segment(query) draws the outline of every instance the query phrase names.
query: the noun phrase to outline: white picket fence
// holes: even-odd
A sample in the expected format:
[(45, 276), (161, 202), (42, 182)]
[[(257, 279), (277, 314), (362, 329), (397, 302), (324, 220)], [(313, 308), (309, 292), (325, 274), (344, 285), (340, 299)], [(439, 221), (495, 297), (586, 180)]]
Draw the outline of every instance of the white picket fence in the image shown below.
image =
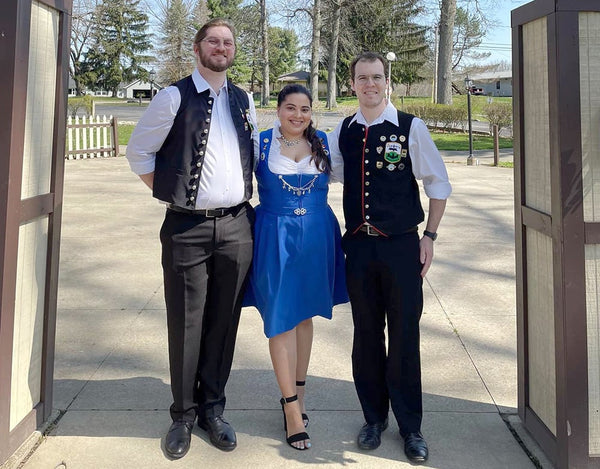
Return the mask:
[(67, 131), (66, 140), (65, 159), (76, 159), (118, 156), (118, 127), (117, 118), (112, 116), (91, 116), (75, 117), (69, 116), (67, 122)]

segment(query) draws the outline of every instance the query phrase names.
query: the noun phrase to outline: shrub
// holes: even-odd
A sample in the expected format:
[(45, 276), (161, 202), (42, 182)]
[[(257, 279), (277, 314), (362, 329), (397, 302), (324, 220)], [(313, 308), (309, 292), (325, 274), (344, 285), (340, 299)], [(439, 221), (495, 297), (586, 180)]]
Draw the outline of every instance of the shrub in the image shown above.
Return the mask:
[(489, 122), (490, 128), (490, 133), (492, 133), (493, 127), (494, 124), (498, 126), (498, 132), (503, 128), (508, 127), (512, 125), (512, 107), (510, 104), (502, 103), (490, 103), (484, 107), (483, 113)]
[(436, 104), (413, 104), (404, 106), (404, 111), (408, 113), (413, 114), (422, 119), (428, 126), (445, 130), (450, 130), (458, 128), (464, 130), (465, 122), (467, 118), (467, 111), (463, 107), (451, 106)]
[(73, 117), (75, 117), (80, 109), (84, 109), (88, 115), (92, 115), (93, 111), (93, 97), (90, 95), (84, 95), (84, 96), (69, 98), (68, 101), (68, 114)]

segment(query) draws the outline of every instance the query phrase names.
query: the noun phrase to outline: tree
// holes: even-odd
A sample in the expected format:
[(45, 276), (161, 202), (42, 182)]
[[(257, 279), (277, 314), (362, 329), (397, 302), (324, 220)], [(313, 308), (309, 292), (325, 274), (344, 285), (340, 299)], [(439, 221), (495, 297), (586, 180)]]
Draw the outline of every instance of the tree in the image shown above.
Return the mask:
[(452, 70), (456, 69), (464, 59), (470, 59), (479, 61), (490, 56), (490, 52), (481, 53), (477, 52), (477, 48), (481, 43), (486, 31), (483, 25), (483, 20), (478, 12), (472, 14), (462, 7), (457, 7), (455, 19), (454, 30), (453, 57)]
[(190, 6), (186, 5), (183, 0), (169, 0), (167, 4), (164, 19), (161, 25), (161, 40), (159, 48), (161, 60), (161, 64), (158, 73), (159, 81), (166, 83), (172, 83), (177, 81), (190, 73), (194, 66), (193, 47), (193, 38), (195, 33), (193, 23), (193, 16), (190, 10)]
[(299, 48), (297, 36), (293, 30), (276, 27), (269, 27), (269, 59), (270, 81), (274, 82), (278, 77), (286, 73), (293, 71), (297, 64), (297, 56)]
[(319, 60), (321, 29), (322, 25), (321, 20), (321, 0), (314, 0), (312, 12), (312, 31), (311, 54), (310, 77), (310, 90), (313, 98), (313, 102), (318, 102), (318, 89)]
[[(380, 0), (376, 2), (365, 0), (357, 0), (350, 2), (342, 9), (339, 39), (337, 75), (339, 79), (348, 82), (350, 78), (348, 68), (351, 61), (357, 53), (368, 50), (384, 54), (392, 50), (398, 58), (393, 67), (393, 78), (397, 81), (410, 81), (418, 77), (418, 71), (426, 59), (427, 44), (425, 40), (425, 28), (416, 24), (415, 19), (422, 13), (418, 0)], [(325, 36), (331, 42), (332, 32), (326, 32)], [(363, 21), (366, 17), (370, 21)]]
[(210, 12), (209, 8), (207, 4), (207, 0), (197, 0), (192, 10), (191, 15), (191, 24), (195, 34), (209, 19)]
[(452, 104), (452, 67), (453, 39), (454, 25), (457, 7), (456, 0), (441, 0), (441, 9), (439, 27), (439, 40), (437, 78), (437, 103), (444, 104)]
[(76, 0), (73, 5), (71, 31), (70, 52), (70, 65), (69, 72), (75, 83), (76, 93), (79, 96), (83, 94), (84, 89), (88, 83), (84, 72), (86, 67), (85, 62), (85, 54), (92, 40), (93, 22), (93, 14), (96, 7), (96, 0)]
[(406, 85), (406, 95), (409, 96), (411, 88), (413, 84), (423, 80), (422, 70), (427, 58), (428, 48), (426, 44), (426, 28), (417, 25), (413, 23), (408, 23), (403, 32), (403, 39), (400, 43), (400, 51), (397, 55), (396, 65), (391, 67), (392, 72), (391, 83), (401, 83)]
[(210, 12), (210, 18), (223, 18), (234, 19), (239, 11), (241, 0), (207, 0), (207, 6)]
[(330, 109), (337, 107), (337, 72), (337, 60), (341, 18), (342, 0), (331, 0), (331, 34), (329, 43), (328, 64), (327, 100), (327, 108)]
[(86, 53), (87, 71), (96, 76), (96, 84), (107, 90), (112, 91), (115, 97), (121, 82), (129, 82), (136, 78), (148, 79), (148, 71), (142, 66), (149, 63), (152, 57), (146, 54), (152, 49), (151, 36), (147, 31), (148, 16), (139, 9), (140, 0), (105, 0), (96, 9), (93, 34), (94, 44)]
[(260, 58), (262, 46), (261, 35), (256, 33), (257, 25), (260, 21), (260, 10), (258, 5), (254, 0), (240, 8), (232, 20), (236, 28), (237, 37), (236, 44), (236, 58), (234, 63), (227, 73), (235, 83), (250, 83), (250, 91), (255, 92), (255, 85), (261, 82)]
[(261, 60), (262, 68), (261, 105), (268, 106), (269, 102), (270, 89), (269, 78), (269, 58), (268, 25), (268, 20), (266, 6), (266, 0), (257, 0), (260, 7), (260, 29), (261, 33), (262, 55)]

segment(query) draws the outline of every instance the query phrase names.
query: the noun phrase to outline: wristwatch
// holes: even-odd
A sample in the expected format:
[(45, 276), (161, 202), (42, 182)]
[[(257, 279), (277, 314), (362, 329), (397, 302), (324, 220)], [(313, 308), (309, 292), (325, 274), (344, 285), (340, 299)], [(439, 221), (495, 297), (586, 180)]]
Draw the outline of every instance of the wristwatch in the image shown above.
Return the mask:
[(436, 232), (432, 232), (425, 230), (424, 229), (423, 235), (428, 237), (432, 239), (434, 241), (436, 240), (438, 235), (437, 234)]

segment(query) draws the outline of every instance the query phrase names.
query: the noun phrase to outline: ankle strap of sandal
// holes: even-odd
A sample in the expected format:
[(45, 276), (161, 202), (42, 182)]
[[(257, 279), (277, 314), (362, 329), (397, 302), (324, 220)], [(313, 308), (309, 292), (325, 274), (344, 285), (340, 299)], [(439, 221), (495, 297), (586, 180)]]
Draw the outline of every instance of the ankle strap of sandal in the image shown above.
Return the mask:
[(305, 386), (306, 381), (296, 381), (296, 386)]
[(296, 395), (289, 397), (284, 397), (283, 399), (286, 403), (290, 403), (298, 400), (298, 398), (297, 393)]

